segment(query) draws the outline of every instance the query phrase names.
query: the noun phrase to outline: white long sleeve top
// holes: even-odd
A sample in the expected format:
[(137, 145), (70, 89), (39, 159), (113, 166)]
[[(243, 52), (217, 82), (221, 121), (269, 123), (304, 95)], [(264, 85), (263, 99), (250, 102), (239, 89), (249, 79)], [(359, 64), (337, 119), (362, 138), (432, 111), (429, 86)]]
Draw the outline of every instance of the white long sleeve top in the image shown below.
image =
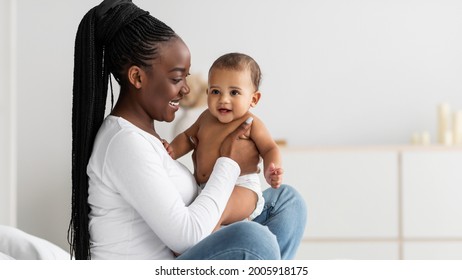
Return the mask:
[(88, 200), (91, 210), (89, 216), (90, 221), (89, 225), (92, 259), (174, 259), (172, 251), (182, 253), (210, 234), (217, 223), (226, 205), (240, 171), (238, 164), (229, 158), (218, 158), (209, 181), (204, 189), (198, 194), (197, 185), (191, 172), (184, 166), (170, 157), (160, 141), (152, 135), (142, 130), (120, 117), (108, 116), (104, 121), (97, 135), (87, 170), (89, 178), (89, 195)]

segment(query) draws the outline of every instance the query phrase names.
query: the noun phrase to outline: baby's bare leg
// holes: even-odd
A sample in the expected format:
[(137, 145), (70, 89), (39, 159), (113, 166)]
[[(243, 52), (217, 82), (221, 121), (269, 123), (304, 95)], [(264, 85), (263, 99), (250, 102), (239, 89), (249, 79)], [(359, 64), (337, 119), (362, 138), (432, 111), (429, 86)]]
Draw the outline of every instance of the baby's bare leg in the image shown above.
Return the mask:
[(241, 221), (249, 217), (252, 213), (255, 210), (258, 198), (257, 194), (253, 191), (247, 188), (239, 186), (235, 186), (231, 195), (224, 211), (219, 222), (214, 230), (215, 231), (223, 225), (227, 225), (237, 221)]

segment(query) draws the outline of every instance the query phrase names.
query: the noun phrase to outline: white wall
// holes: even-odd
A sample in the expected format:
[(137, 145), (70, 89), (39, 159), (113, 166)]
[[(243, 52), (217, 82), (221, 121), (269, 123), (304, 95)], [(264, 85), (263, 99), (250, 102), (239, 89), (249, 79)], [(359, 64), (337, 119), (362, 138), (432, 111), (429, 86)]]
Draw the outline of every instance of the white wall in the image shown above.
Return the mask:
[(12, 125), (13, 122), (12, 117), (13, 110), (12, 101), (12, 77), (11, 72), (12, 66), (11, 41), (11, 14), (10, 16), (11, 5), (10, 1), (0, 1), (0, 224), (10, 225), (14, 226), (16, 224), (15, 197), (14, 198), (16, 188), (13, 176), (15, 169), (14, 159), (15, 155), (14, 147), (12, 147), (12, 140), (14, 136)]
[(8, 107), (9, 101), (8, 95), (9, 91), (9, 80), (8, 76), (9, 64), (9, 44), (8, 46), (9, 38), (9, 18), (8, 14), (9, 10), (9, 3), (5, 1), (1, 1), (0, 4), (0, 224), (9, 224), (10, 201), (9, 192), (10, 194), (9, 177), (9, 157), (8, 153), (9, 141), (9, 105)]
[[(246, 52), (256, 58), (263, 70), (263, 98), (255, 111), (267, 124), (275, 138), (286, 138), (291, 145), (334, 145), (405, 144), (414, 130), (428, 129), (434, 134), (436, 127), (436, 105), (441, 101), (448, 101), (455, 107), (462, 108), (462, 16), (462, 2), (453, 0), (402, 0), (380, 1), (352, 0), (280, 1), (258, 0), (249, 1), (177, 0), (166, 1), (134, 0), (137, 4), (167, 23), (180, 34), (190, 47), (192, 54), (192, 72), (205, 73), (214, 59), (225, 52), (234, 51)], [(52, 241), (66, 248), (66, 236), (70, 210), (71, 105), (74, 38), (77, 26), (84, 13), (100, 1), (17, 0), (17, 91), (17, 143), (18, 227)], [(167, 138), (171, 137), (168, 126), (159, 125), (160, 134)], [(0, 148), (4, 152), (7, 135), (0, 137)], [(3, 40), (4, 8), (0, 5)], [(0, 105), (2, 115), (9, 110), (9, 106)], [(5, 56), (4, 43), (0, 55)], [(2, 105), (5, 98), (3, 93), (0, 98)], [(0, 71), (9, 71), (2, 65)], [(5, 188), (0, 185), (2, 197)]]
[(462, 16), (462, 2), (453, 0), (321, 0), (299, 1), (256, 0), (216, 1), (212, 0), (192, 1), (156, 1), (146, 0), (137, 2), (165, 21), (181, 35), (188, 44), (192, 52), (192, 71), (206, 72), (214, 59), (225, 52), (238, 51), (249, 53), (259, 62), (263, 72), (263, 96), (255, 112), (265, 120), (274, 137), (287, 139), (292, 145), (336, 145), (399, 144), (408, 143), (411, 133), (416, 130), (429, 130), (435, 140), (436, 124), (436, 105), (444, 100), (462, 110)]
[(66, 238), (70, 216), (71, 201), (71, 122), (73, 64), (73, 48), (75, 35), (79, 21), (92, 5), (91, 1), (63, 1), (49, 0), (43, 1), (17, 0), (18, 20), (17, 24), (18, 56), (17, 110), (18, 134), (18, 227), (28, 232), (49, 240), (67, 249), (68, 247)]

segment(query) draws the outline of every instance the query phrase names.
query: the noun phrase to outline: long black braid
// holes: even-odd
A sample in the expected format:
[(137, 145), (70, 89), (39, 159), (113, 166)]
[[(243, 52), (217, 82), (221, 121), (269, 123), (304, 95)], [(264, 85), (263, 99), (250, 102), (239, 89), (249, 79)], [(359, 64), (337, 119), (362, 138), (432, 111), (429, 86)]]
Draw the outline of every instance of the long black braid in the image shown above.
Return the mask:
[(76, 259), (90, 259), (90, 251), (89, 220), (88, 216), (90, 209), (87, 201), (88, 195), (88, 177), (86, 171), (87, 166), (97, 132), (102, 123), (104, 118), (109, 79), (111, 72), (122, 88), (126, 80), (124, 73), (129, 66), (136, 65), (140, 67), (150, 67), (148, 61), (156, 57), (158, 43), (166, 41), (177, 36), (172, 29), (146, 12), (127, 0), (105, 0), (99, 5), (90, 10), (83, 18), (78, 27), (75, 44), (73, 96), (72, 121), (72, 213), (68, 235), (71, 253)]

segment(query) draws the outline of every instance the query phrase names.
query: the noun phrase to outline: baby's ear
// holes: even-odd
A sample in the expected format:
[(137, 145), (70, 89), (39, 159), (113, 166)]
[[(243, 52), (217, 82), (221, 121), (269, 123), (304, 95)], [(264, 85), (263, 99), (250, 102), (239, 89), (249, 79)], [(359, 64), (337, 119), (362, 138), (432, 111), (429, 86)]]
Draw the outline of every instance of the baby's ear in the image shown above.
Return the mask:
[(260, 91), (256, 91), (253, 95), (252, 97), (251, 106), (251, 107), (255, 107), (258, 103), (261, 97), (261, 93)]

